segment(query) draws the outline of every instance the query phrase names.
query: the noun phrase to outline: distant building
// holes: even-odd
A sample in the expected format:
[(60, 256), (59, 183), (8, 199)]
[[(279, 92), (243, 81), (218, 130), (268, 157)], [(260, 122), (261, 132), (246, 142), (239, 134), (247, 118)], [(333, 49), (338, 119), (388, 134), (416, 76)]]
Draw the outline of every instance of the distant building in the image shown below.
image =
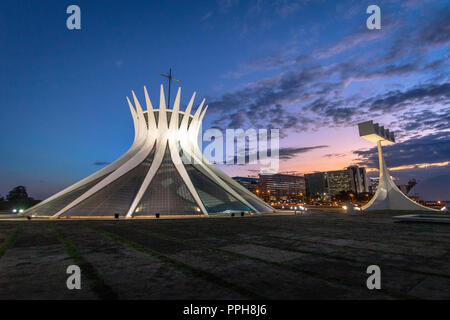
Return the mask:
[(356, 192), (353, 182), (352, 175), (350, 170), (338, 170), (332, 171), (327, 172), (328, 185), (329, 189), (329, 195), (334, 196), (338, 194), (342, 191), (351, 191)]
[(351, 166), (346, 169), (350, 171), (353, 189), (357, 194), (362, 193), (369, 192), (369, 188), (367, 180), (366, 172), (366, 168), (362, 167), (355, 166)]
[(306, 189), (308, 196), (321, 195), (330, 193), (329, 192), (328, 187), (327, 174), (326, 172), (315, 172), (317, 173), (305, 174)]
[(369, 178), (370, 182), (369, 187), (369, 192), (371, 193), (375, 193), (377, 189), (379, 182), (379, 177), (371, 177)]
[(324, 172), (318, 172), (305, 175), (308, 194), (310, 196), (327, 194), (333, 196), (338, 194), (342, 191), (351, 191), (356, 194), (360, 193), (369, 192), (369, 186), (367, 180), (366, 172), (365, 168), (356, 166), (351, 166), (343, 170), (339, 170)]
[(259, 174), (259, 184), (261, 191), (267, 193), (268, 199), (273, 200), (286, 200), (290, 198), (295, 197), (306, 195), (305, 179), (303, 176), (282, 174)]
[(255, 193), (258, 186), (259, 179), (254, 177), (233, 177), (232, 179), (236, 181), (246, 188), (250, 191), (254, 193)]
[[(391, 178), (395, 183), (396, 181), (396, 185), (399, 189), (401, 191), (406, 195), (408, 195), (410, 191), (417, 183), (418, 182), (414, 179), (410, 179), (406, 185), (404, 184), (399, 184), (399, 179), (391, 176)], [(375, 178), (372, 177), (368, 179), (370, 180), (369, 192), (374, 193), (376, 192), (378, 185), (379, 181), (379, 177), (375, 177)]]

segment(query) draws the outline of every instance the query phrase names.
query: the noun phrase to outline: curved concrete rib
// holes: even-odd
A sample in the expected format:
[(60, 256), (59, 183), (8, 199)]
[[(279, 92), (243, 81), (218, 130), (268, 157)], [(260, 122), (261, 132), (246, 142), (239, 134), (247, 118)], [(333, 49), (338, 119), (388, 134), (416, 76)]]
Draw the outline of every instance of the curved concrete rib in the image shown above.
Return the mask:
[(205, 160), (196, 142), (197, 137), (199, 132), (198, 131), (200, 127), (201, 121), (205, 113), (206, 107), (203, 112), (201, 112), (204, 101), (204, 99), (201, 104), (196, 111), (189, 127), (188, 132), (188, 139), (184, 139), (180, 140), (181, 147), (184, 153), (187, 153), (193, 164), (200, 165), (208, 174), (214, 181), (229, 193), (239, 201), (246, 205), (251, 209), (257, 212), (256, 208), (255, 208), (242, 197), (237, 193), (223, 181), (212, 171), (204, 164), (203, 160)]
[[(234, 180), (221, 171), (212, 164), (205, 158), (204, 159), (204, 164), (219, 177), (225, 181), (241, 191), (241, 192), (245, 193), (256, 201), (262, 202), (262, 206), (263, 205), (269, 209), (267, 212), (273, 212), (274, 210), (261, 199)], [(259, 213), (259, 210), (256, 210), (257, 213)]]
[(145, 177), (143, 182), (130, 207), (126, 215), (126, 218), (131, 218), (135, 211), (144, 194), (147, 189), (160, 166), (164, 157), (165, 151), (167, 145), (168, 135), (168, 131), (167, 116), (165, 100), (163, 87), (161, 84), (160, 95), (160, 102), (158, 122), (158, 129), (153, 131), (158, 133), (156, 139), (155, 155), (152, 161), (150, 168)]
[(114, 171), (131, 158), (135, 155), (144, 143), (145, 141), (141, 134), (142, 129), (139, 124), (137, 120), (137, 114), (128, 98), (127, 98), (131, 114), (133, 119), (134, 129), (135, 133), (133, 142), (129, 149), (123, 155), (113, 162), (105, 167), (97, 171), (85, 178), (77, 182), (62, 190), (48, 198), (36, 205), (26, 210), (24, 213), (26, 215), (27, 211), (36, 209), (54, 200), (99, 178)]
[(155, 131), (156, 129), (156, 124), (153, 107), (150, 99), (148, 94), (146, 86), (144, 86), (145, 97), (147, 108), (148, 127), (149, 129), (154, 128)]
[[(136, 104), (137, 114), (136, 118), (139, 125), (139, 132), (140, 136), (139, 140), (143, 140), (143, 145), (138, 150), (127, 162), (123, 163), (120, 167), (76, 199), (53, 215), (52, 218), (57, 218), (86, 199), (105, 187), (136, 167), (143, 162), (151, 151), (155, 143), (156, 134), (154, 130), (147, 129), (147, 125), (145, 122), (143, 111), (133, 91)], [(150, 109), (149, 111), (154, 112), (150, 104)], [(131, 103), (127, 97), (128, 102)]]
[[(179, 137), (187, 134), (181, 130), (178, 126), (180, 97), (181, 89), (180, 87), (178, 90), (173, 109), (169, 129), (170, 134), (169, 137), (169, 147), (172, 160), (177, 170), (186, 186), (196, 202), (199, 208), (203, 214), (208, 215), (206, 209), (190, 179), (180, 157), (179, 152), (178, 145)], [(189, 119), (189, 114), (185, 113), (182, 122), (185, 118)]]
[[(220, 178), (226, 181), (231, 184), (235, 187), (248, 195), (258, 201), (262, 201), (262, 200), (238, 183), (222, 172), (209, 162), (203, 155), (197, 144), (195, 144), (195, 152), (199, 154), (203, 166), (210, 168), (213, 173), (214, 173)], [(200, 117), (196, 128), (195, 129), (196, 133), (194, 134), (197, 136), (199, 130), (207, 109), (209, 105), (207, 105), (202, 113)], [(250, 205), (250, 209), (251, 208), (258, 212), (254, 207)], [(245, 203), (249, 203), (246, 200)]]

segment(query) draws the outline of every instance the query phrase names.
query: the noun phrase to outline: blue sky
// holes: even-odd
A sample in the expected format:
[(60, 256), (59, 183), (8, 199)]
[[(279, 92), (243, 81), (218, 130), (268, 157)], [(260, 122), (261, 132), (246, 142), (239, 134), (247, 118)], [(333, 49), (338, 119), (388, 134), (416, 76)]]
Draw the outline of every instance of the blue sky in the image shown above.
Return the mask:
[[(133, 138), (132, 120), (125, 99), (132, 89), (143, 99), (143, 84), (147, 86), (154, 101), (157, 97), (159, 84), (164, 80), (157, 75), (172, 66), (176, 77), (182, 80), (182, 102), (186, 103), (194, 90), (210, 104), (203, 128), (280, 128), (282, 153), (281, 171), (302, 173), (338, 169), (357, 162), (372, 169), (377, 167), (374, 150), (369, 143), (359, 138), (356, 127), (357, 122), (373, 119), (396, 131), (398, 143), (386, 149), (386, 160), (392, 174), (405, 182), (413, 176), (431, 187), (421, 191), (450, 199), (449, 138), (450, 109), (449, 54), (450, 32), (450, 9), (446, 1), (297, 1), (260, 0), (188, 1), (7, 1), (0, 2), (0, 39), (3, 47), (0, 53), (0, 195), (4, 195), (15, 185), (26, 185), (32, 197), (43, 198), (99, 169), (103, 165), (116, 159), (129, 147)], [(73, 31), (66, 29), (66, 7), (72, 4), (80, 5), (82, 29)], [(368, 16), (365, 12), (370, 3), (381, 7), (382, 30), (368, 30), (365, 23)], [(232, 175), (254, 174), (256, 169), (248, 166), (229, 166), (222, 168)]]

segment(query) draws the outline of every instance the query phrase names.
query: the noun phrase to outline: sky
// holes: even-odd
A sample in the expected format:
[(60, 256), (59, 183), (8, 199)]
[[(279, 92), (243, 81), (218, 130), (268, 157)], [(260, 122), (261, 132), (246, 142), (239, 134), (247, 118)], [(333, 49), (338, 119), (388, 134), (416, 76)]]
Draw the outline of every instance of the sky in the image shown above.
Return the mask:
[[(126, 99), (133, 89), (143, 102), (145, 84), (153, 101), (158, 101), (159, 85), (165, 81), (158, 74), (173, 69), (175, 77), (182, 80), (182, 106), (186, 105), (193, 91), (197, 92), (196, 105), (204, 98), (209, 106), (202, 128), (280, 129), (280, 172), (302, 174), (311, 172), (342, 169), (353, 164), (365, 166), (372, 176), (377, 176), (378, 159), (374, 146), (358, 136), (357, 122), (373, 120), (395, 132), (397, 144), (383, 148), (392, 176), (404, 183), (415, 177), (420, 183), (412, 190), (427, 200), (450, 199), (450, 8), (447, 1), (410, 0), (406, 1), (292, 1), (277, 0), (157, 1), (65, 1), (61, 0), (29, 1), (3, 0), (0, 6), (0, 197), (16, 186), (25, 185), (31, 196), (41, 200), (98, 170), (122, 155), (132, 143), (134, 130)], [(77, 4), (81, 10), (81, 31), (66, 28), (67, 6)], [(381, 29), (368, 30), (366, 8), (373, 3), (381, 8)], [(258, 167), (247, 165), (220, 165), (228, 174), (245, 176), (258, 174)]]

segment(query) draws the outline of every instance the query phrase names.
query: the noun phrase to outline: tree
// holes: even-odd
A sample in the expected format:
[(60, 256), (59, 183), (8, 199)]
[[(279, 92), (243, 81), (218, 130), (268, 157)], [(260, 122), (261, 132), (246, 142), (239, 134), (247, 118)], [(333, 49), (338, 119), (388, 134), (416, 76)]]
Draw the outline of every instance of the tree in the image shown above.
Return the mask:
[(22, 209), (26, 209), (31, 206), (39, 202), (28, 196), (26, 189), (26, 187), (22, 186), (18, 186), (14, 188), (8, 193), (8, 194), (6, 198), (7, 202), (4, 203), (8, 209), (12, 209), (18, 207)]
[(10, 191), (7, 196), (7, 201), (13, 203), (15, 203), (25, 201), (29, 198), (25, 187), (23, 186), (17, 186)]
[(0, 196), (0, 210), (2, 210), (6, 209), (7, 202), (5, 201), (4, 197)]

